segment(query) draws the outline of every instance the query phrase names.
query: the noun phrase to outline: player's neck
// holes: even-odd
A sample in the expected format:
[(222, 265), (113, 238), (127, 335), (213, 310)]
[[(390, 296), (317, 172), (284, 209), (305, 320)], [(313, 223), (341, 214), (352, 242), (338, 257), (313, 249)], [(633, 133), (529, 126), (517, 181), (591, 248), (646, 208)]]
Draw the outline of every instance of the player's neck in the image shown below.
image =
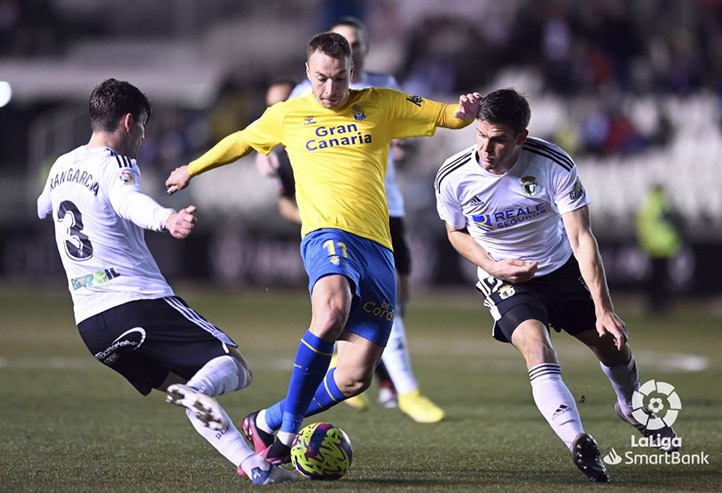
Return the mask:
[(118, 138), (115, 133), (103, 132), (96, 132), (98, 131), (92, 133), (90, 140), (86, 145), (86, 148), (109, 148), (122, 155), (126, 154), (126, 150), (121, 139)]

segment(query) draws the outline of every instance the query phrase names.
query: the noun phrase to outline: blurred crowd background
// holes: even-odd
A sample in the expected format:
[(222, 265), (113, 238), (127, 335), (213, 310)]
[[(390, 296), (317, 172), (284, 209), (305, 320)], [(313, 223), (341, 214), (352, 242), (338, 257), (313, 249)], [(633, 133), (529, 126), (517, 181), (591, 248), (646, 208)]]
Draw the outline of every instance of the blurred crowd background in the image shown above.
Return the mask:
[[(54, 158), (88, 140), (87, 99), (94, 86), (109, 76), (130, 81), (146, 93), (155, 107), (140, 158), (145, 190), (163, 203), (178, 207), (193, 203), (199, 207), (200, 223), (196, 234), (183, 243), (149, 232), (148, 238), (168, 276), (233, 285), (303, 285), (305, 277), (298, 253), (298, 230), (281, 219), (276, 210), (276, 183), (257, 174), (251, 157), (196, 179), (191, 189), (169, 198), (164, 195), (163, 182), (171, 170), (197, 156), (226, 135), (247, 125), (263, 111), (265, 86), (278, 77), (304, 78), (305, 43), (341, 16), (354, 15), (369, 25), (371, 48), (366, 70), (394, 73), (406, 92), (453, 102), (460, 93), (512, 86), (526, 93), (532, 106), (531, 134), (557, 142), (574, 157), (592, 201), (592, 218), (613, 288), (640, 290), (653, 265), (636, 236), (636, 217), (650, 188), (661, 185), (683, 242), (667, 266), (667, 281), (677, 293), (700, 295), (721, 294), (722, 196), (719, 171), (722, 157), (722, 0), (443, 0), (153, 0), (0, 0), (0, 253), (0, 278), (36, 282), (63, 277), (49, 225), (36, 220), (34, 203)], [(419, 286), (452, 284), (473, 280), (473, 270), (446, 245), (443, 226), (436, 215), (432, 184), (435, 172), (446, 157), (474, 142), (473, 127), (462, 131), (440, 131), (434, 138), (409, 141), (397, 171), (405, 197), (414, 258), (414, 278)]]

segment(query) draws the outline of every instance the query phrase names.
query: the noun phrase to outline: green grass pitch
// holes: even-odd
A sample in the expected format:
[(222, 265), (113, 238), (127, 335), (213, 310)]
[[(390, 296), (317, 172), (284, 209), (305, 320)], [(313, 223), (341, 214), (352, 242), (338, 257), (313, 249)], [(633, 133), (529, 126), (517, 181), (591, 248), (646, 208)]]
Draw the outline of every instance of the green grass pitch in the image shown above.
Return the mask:
[[(534, 406), (523, 361), (512, 347), (495, 342), (490, 337), (490, 319), (472, 289), (452, 293), (419, 295), (412, 302), (406, 324), (415, 371), (424, 392), (445, 408), (448, 419), (437, 425), (416, 424), (399, 412), (374, 405), (366, 412), (356, 412), (344, 404), (305, 422), (330, 421), (346, 430), (354, 447), (354, 464), (346, 477), (336, 483), (302, 482), (269, 488), (295, 491), (393, 492), (496, 491), (526, 492), (607, 491), (722, 491), (722, 316), (701, 303), (686, 304), (664, 319), (646, 319), (633, 304), (618, 300), (618, 310), (628, 323), (643, 382), (652, 379), (674, 384), (683, 405), (674, 428), (683, 436), (683, 454), (707, 454), (710, 464), (621, 464), (608, 467), (613, 482), (608, 485), (589, 485), (572, 463), (568, 453)], [(8, 285), (0, 288), (0, 492), (29, 491), (95, 492), (100, 491), (246, 491), (257, 490), (194, 432), (181, 409), (164, 403), (164, 395), (155, 391), (145, 399), (119, 376), (95, 361), (83, 346), (73, 322), (69, 296), (62, 286), (49, 286), (40, 290)], [(234, 292), (180, 285), (176, 291), (198, 311), (233, 337), (256, 371), (252, 387), (218, 399), (238, 423), (245, 414), (283, 397), (296, 344), (309, 319), (309, 303), (305, 291), (269, 289)], [(622, 458), (628, 450), (657, 457), (655, 450), (630, 448), (632, 428), (619, 421), (612, 409), (614, 394), (592, 355), (571, 337), (554, 333), (553, 340), (561, 359), (564, 378), (577, 400), (586, 430), (596, 437), (604, 455), (614, 449)]]

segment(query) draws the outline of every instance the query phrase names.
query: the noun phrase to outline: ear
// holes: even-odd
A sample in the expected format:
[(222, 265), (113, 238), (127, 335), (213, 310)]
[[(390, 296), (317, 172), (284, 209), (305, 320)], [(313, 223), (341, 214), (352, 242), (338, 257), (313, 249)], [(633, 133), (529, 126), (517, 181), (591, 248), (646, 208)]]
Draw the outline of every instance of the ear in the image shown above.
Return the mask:
[(305, 62), (306, 75), (309, 80), (311, 78), (310, 73), (310, 68), (308, 62)]
[(524, 129), (523, 131), (519, 133), (516, 140), (516, 144), (518, 145), (522, 145), (528, 136), (528, 133), (529, 135), (528, 129)]
[(121, 119), (121, 126), (126, 132), (130, 131), (132, 127), (134, 122), (133, 117), (131, 113), (126, 113)]

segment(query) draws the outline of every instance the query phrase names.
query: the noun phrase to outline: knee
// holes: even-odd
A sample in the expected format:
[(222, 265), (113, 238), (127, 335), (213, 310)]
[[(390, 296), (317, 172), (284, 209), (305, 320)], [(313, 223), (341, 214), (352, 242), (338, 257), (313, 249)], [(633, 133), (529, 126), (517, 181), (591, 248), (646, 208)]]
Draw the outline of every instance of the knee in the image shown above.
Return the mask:
[(231, 356), (235, 365), (236, 370), (238, 378), (238, 385), (235, 390), (240, 390), (245, 388), (249, 386), (253, 381), (254, 376), (252, 370), (248, 364), (244, 359), (240, 359), (234, 356)]
[(524, 356), (527, 360), (535, 365), (545, 363), (557, 363), (558, 361), (557, 354), (555, 350), (548, 341), (535, 341), (528, 346)]
[(348, 313), (343, 307), (337, 306), (328, 306), (319, 313), (313, 315), (311, 324), (312, 332), (319, 337), (326, 339), (337, 339), (343, 330), (348, 318)]
[(517, 340), (515, 344), (525, 359), (529, 368), (536, 365), (544, 363), (558, 363), (557, 353), (551, 344), (551, 342), (548, 338), (534, 337), (526, 337), (521, 340)]
[(254, 377), (253, 372), (251, 368), (247, 366), (242, 366), (239, 372), (239, 377), (241, 384), (238, 390), (248, 387), (253, 381)]
[(372, 378), (372, 374), (353, 373), (340, 371), (337, 369), (335, 374), (336, 380), (336, 384), (343, 395), (347, 397), (352, 397), (361, 393), (367, 389), (370, 386)]

